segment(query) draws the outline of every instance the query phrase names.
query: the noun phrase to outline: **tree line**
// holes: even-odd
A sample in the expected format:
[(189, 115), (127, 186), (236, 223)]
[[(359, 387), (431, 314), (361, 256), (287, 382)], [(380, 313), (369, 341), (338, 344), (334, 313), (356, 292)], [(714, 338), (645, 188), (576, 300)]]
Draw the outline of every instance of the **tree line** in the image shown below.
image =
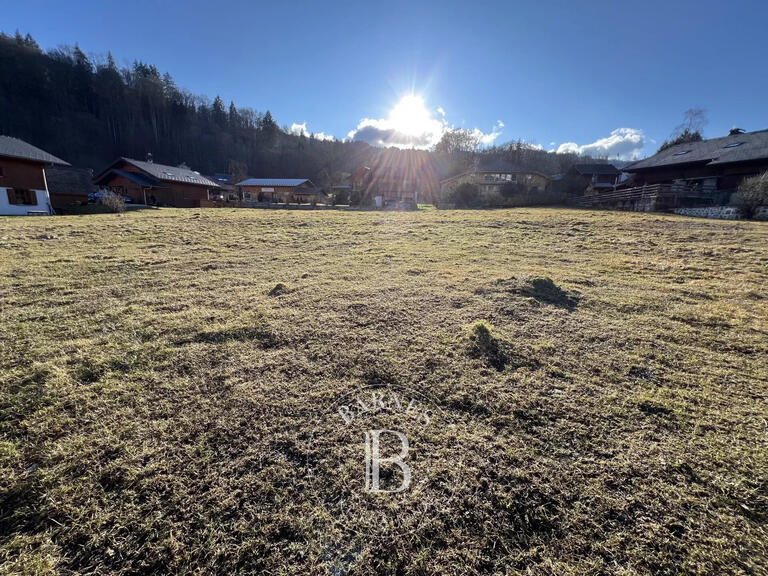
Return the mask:
[[(308, 177), (321, 187), (341, 183), (345, 176), (365, 164), (375, 164), (380, 155), (424, 155), (423, 151), (377, 149), (363, 142), (316, 139), (312, 134), (295, 135), (280, 127), (268, 109), (262, 112), (216, 98), (195, 95), (176, 84), (170, 73), (162, 73), (152, 64), (139, 61), (120, 68), (111, 54), (89, 58), (78, 45), (44, 51), (30, 35), (0, 33), (0, 133), (24, 139), (77, 166), (99, 170), (121, 155), (143, 160), (149, 151), (158, 163), (177, 165), (184, 163), (206, 175), (227, 171), (235, 176)], [(487, 159), (500, 159), (547, 174), (564, 173), (575, 161), (584, 161), (584, 157), (543, 151), (521, 141), (480, 149), (468, 131), (449, 130), (429, 155), (434, 173), (443, 179)]]

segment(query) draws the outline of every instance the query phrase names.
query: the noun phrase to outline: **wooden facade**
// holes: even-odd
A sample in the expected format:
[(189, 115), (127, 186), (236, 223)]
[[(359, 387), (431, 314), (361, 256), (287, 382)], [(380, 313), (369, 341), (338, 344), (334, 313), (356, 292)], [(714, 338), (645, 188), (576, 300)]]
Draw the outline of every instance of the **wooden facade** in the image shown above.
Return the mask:
[(279, 203), (284, 204), (304, 202), (319, 202), (325, 196), (307, 179), (285, 179), (251, 178), (240, 182), (236, 185), (243, 203), (263, 203), (272, 204)]
[(734, 129), (727, 136), (700, 141), (677, 144), (663, 150), (650, 157), (623, 167), (632, 177), (626, 185), (616, 187), (620, 190), (632, 188), (639, 192), (644, 187), (659, 185), (671, 186), (678, 190), (684, 189), (689, 191), (688, 196), (692, 201), (686, 205), (726, 204), (743, 179), (765, 172), (768, 168), (768, 130), (750, 132)]
[(46, 167), (55, 165), (68, 166), (66, 162), (24, 141), (8, 136), (0, 136), (0, 215), (17, 215), (48, 214), (53, 213), (46, 178)]
[(0, 157), (0, 183), (5, 187), (9, 187), (25, 189), (46, 189), (45, 167), (45, 163), (15, 158)]
[(761, 160), (731, 164), (713, 165), (680, 164), (672, 166), (652, 168), (644, 170), (633, 170), (630, 166), (628, 170), (634, 174), (633, 184), (637, 186), (679, 182), (706, 189), (727, 191), (731, 192), (735, 190), (744, 178), (754, 176), (768, 170), (768, 158)]
[(0, 157), (0, 215), (10, 215), (47, 214), (52, 210), (46, 184), (44, 164), (15, 158), (8, 158)]

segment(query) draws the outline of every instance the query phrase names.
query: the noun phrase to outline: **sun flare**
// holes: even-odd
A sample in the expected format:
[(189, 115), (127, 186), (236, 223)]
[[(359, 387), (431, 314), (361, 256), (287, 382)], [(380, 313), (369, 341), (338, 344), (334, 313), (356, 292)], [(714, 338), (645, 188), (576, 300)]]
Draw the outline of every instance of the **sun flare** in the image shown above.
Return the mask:
[(401, 133), (409, 135), (419, 135), (424, 133), (430, 131), (435, 120), (427, 107), (422, 97), (413, 93), (404, 95), (390, 112), (389, 120), (391, 127)]

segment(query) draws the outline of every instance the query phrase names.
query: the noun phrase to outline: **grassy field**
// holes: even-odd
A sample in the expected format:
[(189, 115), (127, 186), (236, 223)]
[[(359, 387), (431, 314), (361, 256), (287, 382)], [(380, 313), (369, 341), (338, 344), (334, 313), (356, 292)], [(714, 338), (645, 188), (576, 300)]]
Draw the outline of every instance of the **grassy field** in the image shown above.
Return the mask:
[[(545, 209), (379, 213), (164, 209), (111, 215), (0, 219), (0, 574), (262, 573), (267, 574), (768, 574), (768, 224), (687, 219), (672, 216)], [(367, 494), (361, 489), (363, 442), (345, 444), (344, 429), (333, 416), (334, 401), (368, 386), (417, 393), (437, 417), (428, 432), (413, 432), (414, 479), (428, 478), (418, 489), (393, 495)], [(390, 528), (373, 530), (370, 513), (392, 520)]]

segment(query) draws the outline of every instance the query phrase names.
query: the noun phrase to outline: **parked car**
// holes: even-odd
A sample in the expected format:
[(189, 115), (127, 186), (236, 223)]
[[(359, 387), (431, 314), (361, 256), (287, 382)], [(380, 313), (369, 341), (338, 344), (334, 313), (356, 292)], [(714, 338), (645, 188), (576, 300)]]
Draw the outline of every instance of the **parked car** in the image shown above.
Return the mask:
[[(88, 198), (88, 203), (101, 203), (102, 196), (109, 192), (102, 191), (97, 192), (89, 193)], [(126, 203), (132, 203), (133, 199), (129, 196), (123, 195), (117, 195)]]

